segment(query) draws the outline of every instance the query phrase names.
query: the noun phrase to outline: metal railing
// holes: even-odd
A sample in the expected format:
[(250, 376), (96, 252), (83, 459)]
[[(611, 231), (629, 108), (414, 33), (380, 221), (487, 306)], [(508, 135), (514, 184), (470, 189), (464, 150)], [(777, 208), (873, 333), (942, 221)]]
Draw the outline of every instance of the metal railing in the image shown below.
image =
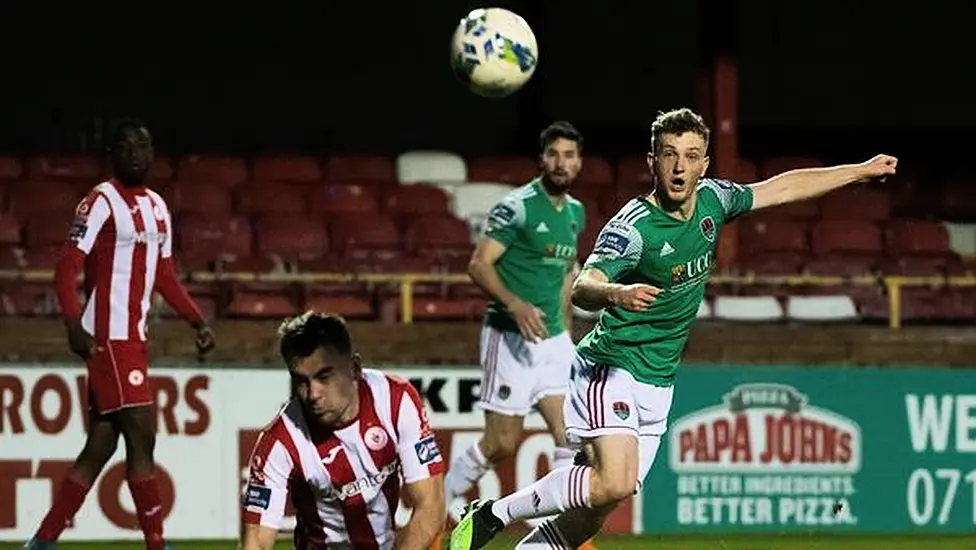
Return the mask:
[[(400, 284), (401, 322), (407, 324), (413, 323), (413, 285), (420, 283), (462, 284), (471, 282), (467, 274), (455, 273), (277, 273), (220, 272), (191, 272), (188, 280), (192, 282), (229, 282), (244, 283), (253, 282), (310, 284), (331, 283)], [(870, 286), (883, 284), (887, 290), (889, 309), (889, 328), (896, 329), (901, 328), (902, 289), (911, 286), (926, 286), (935, 288), (976, 286), (976, 276), (921, 277), (889, 276), (878, 277), (869, 275), (854, 277), (799, 275), (785, 275), (781, 276), (716, 274), (711, 277), (710, 284), (733, 284), (745, 286), (765, 285), (770, 286)], [(19, 280), (27, 282), (52, 282), (53, 270), (0, 270), (0, 280)]]

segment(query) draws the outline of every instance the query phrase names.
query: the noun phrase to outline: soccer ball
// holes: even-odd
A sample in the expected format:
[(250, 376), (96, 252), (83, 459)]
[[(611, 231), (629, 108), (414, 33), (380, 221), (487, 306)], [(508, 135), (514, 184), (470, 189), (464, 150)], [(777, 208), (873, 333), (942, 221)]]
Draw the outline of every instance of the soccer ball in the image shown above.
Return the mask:
[(454, 34), (451, 46), (451, 62), (455, 74), (468, 89), (483, 97), (498, 98), (510, 95), (525, 85), (533, 74), (538, 63), (538, 46), (533, 32), (522, 16), (502, 8), (486, 8), (473, 10), (461, 20)]

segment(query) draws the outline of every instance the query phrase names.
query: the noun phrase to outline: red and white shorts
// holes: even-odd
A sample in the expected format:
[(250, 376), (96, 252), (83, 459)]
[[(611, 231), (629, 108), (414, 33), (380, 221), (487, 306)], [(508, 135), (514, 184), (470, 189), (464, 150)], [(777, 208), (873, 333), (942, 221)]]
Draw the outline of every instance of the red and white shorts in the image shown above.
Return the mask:
[(151, 405), (154, 401), (148, 377), (148, 347), (146, 342), (109, 341), (96, 344), (87, 362), (87, 380), (90, 398), (90, 406), (103, 415), (125, 408)]

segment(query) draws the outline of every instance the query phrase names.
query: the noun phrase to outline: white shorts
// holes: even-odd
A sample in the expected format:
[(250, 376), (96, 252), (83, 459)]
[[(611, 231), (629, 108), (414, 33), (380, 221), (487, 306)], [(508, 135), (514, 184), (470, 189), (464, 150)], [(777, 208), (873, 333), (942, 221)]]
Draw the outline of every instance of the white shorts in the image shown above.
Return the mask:
[(527, 341), (517, 332), (501, 331), (486, 325), (482, 329), (480, 341), (480, 352), (482, 375), (480, 400), (477, 406), (485, 410), (512, 416), (526, 416), (540, 399), (548, 396), (566, 395), (571, 363), (576, 351), (568, 331), (537, 343)]
[(576, 353), (571, 370), (569, 395), (565, 403), (564, 414), (570, 447), (579, 448), (588, 440), (604, 435), (617, 434), (632, 435), (638, 440), (639, 450), (638, 483), (644, 479), (652, 466), (663, 436), (666, 432), (673, 394), (673, 386), (663, 387), (638, 382), (625, 370), (591, 362)]

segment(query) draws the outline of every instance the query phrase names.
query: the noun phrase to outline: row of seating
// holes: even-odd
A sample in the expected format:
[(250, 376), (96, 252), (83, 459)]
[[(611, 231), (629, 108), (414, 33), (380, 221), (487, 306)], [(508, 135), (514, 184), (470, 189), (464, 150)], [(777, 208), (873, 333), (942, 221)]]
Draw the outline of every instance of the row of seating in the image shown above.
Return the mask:
[[(164, 155), (157, 156), (149, 176), (156, 181), (180, 179), (226, 186), (234, 186), (250, 181), (331, 182), (440, 182), (493, 181), (519, 184), (533, 177), (537, 171), (537, 161), (531, 157), (507, 155), (481, 157), (468, 160), (454, 153), (443, 151), (409, 151), (395, 157), (379, 155), (341, 155), (322, 159), (312, 156), (284, 155), (265, 155), (252, 158), (190, 154), (175, 159)], [(0, 155), (0, 180), (94, 180), (107, 174), (104, 164), (96, 157), (84, 155), (47, 155), (31, 155), (25, 159), (12, 155)], [(578, 181), (583, 184), (611, 184), (617, 181), (630, 182), (649, 182), (650, 178), (644, 154), (620, 157), (615, 163), (603, 157), (587, 156)], [(792, 168), (823, 165), (818, 159), (802, 157), (769, 158), (759, 163), (743, 162), (740, 175), (746, 179), (772, 175)]]
[[(331, 285), (218, 285), (190, 284), (191, 293), (208, 318), (277, 318), (293, 315), (309, 308), (333, 311), (352, 319), (375, 319), (394, 321), (402, 317), (398, 285), (335, 284)], [(889, 300), (880, 287), (836, 287), (780, 288), (776, 292), (756, 287), (751, 292), (733, 293), (716, 284), (699, 309), (698, 319), (745, 322), (814, 321), (888, 321), (890, 314)], [(903, 289), (900, 316), (906, 322), (946, 322), (971, 320), (976, 314), (976, 290), (964, 288), (909, 288)], [(415, 287), (412, 315), (418, 321), (477, 320), (483, 313), (488, 300), (471, 284), (457, 285), (426, 284)], [(56, 316), (58, 311), (56, 299), (51, 285), (0, 282), (0, 316)], [(173, 313), (161, 300), (154, 309), (155, 315), (172, 318)]]

